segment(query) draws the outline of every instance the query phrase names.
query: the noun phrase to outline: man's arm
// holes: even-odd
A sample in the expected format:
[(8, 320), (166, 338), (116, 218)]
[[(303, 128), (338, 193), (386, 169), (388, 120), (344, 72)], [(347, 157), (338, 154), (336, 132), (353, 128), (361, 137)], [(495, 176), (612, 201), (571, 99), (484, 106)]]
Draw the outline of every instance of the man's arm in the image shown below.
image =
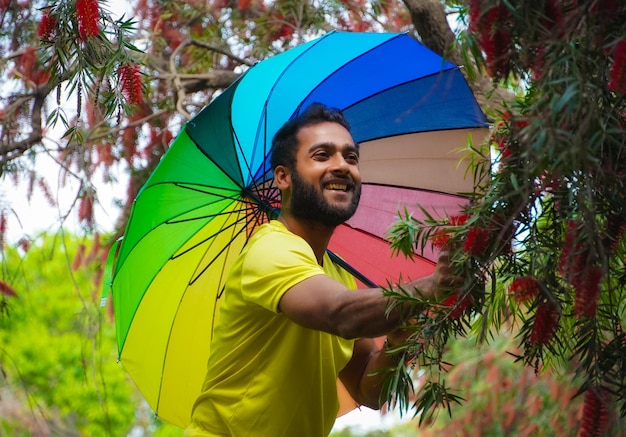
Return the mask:
[[(327, 332), (346, 338), (372, 338), (384, 335), (399, 327), (401, 320), (401, 313), (412, 309), (400, 306), (386, 315), (388, 300), (381, 288), (350, 290), (343, 284), (325, 275), (315, 275), (293, 286), (284, 294), (279, 303), (279, 309), (289, 318), (302, 326)], [(423, 277), (404, 285), (409, 291), (417, 290), (416, 295), (425, 300), (435, 300), (463, 279), (455, 276), (449, 264), (448, 253), (442, 252), (435, 270), (433, 274)]]
[(381, 336), (397, 327), (400, 322), (399, 311), (392, 311), (387, 318), (385, 314), (388, 298), (383, 295), (382, 289), (349, 290), (345, 285), (325, 275), (318, 275), (307, 279), (291, 287), (282, 297), (279, 304), (280, 311), (293, 321), (305, 327), (323, 331), (346, 338), (373, 337)]
[(380, 409), (385, 401), (380, 397), (385, 375), (382, 370), (397, 366), (397, 364), (384, 348), (378, 348), (374, 340), (367, 338), (356, 340), (354, 347), (353, 355), (351, 359), (341, 372), (339, 373), (339, 377), (349, 393), (358, 404), (366, 406), (373, 409)]

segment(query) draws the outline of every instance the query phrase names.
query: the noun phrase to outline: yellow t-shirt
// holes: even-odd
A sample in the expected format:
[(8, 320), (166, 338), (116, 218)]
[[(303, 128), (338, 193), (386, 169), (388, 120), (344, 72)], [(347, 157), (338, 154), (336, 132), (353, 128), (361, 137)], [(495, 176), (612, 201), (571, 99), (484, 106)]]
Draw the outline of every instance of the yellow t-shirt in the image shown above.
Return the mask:
[(228, 436), (237, 437), (323, 437), (329, 434), (338, 412), (337, 375), (351, 358), (354, 342), (323, 332), (305, 328), (293, 322), (277, 310), (282, 295), (294, 285), (314, 275), (326, 274), (354, 289), (356, 285), (353, 278), (325, 255), (323, 268), (318, 265), (312, 250), (306, 241), (290, 232), (278, 220), (262, 226), (250, 240), (234, 265), (227, 280), (214, 331), (207, 373), (201, 394), (194, 405), (191, 424), (185, 432), (186, 437)]

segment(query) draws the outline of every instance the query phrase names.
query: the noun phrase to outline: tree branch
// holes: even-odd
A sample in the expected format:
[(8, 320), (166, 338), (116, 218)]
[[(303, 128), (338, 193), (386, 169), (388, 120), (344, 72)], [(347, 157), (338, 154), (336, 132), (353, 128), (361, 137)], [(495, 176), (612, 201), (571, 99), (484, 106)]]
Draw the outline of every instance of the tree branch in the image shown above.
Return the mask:
[(458, 49), (455, 43), (455, 36), (448, 22), (444, 4), (439, 0), (403, 0), (403, 1), (410, 13), (413, 25), (421, 40), (424, 45), (449, 61), (458, 65), (462, 64), (462, 60), (458, 53)]
[(190, 39), (189, 44), (219, 53), (224, 55), (238, 62), (243, 65), (249, 66), (253, 66), (255, 64), (237, 56), (226, 50), (214, 45), (198, 40), (194, 39)]
[(32, 99), (32, 105), (30, 121), (30, 134), (25, 138), (17, 142), (12, 142), (10, 136), (7, 134), (8, 141), (0, 145), (0, 168), (4, 167), (4, 165), (21, 156), (37, 144), (39, 144), (43, 138), (42, 116), (42, 112), (45, 100), (51, 89), (48, 84), (38, 86), (31, 97), (22, 97), (9, 107), (16, 108), (11, 112), (15, 113), (18, 108), (29, 103), (27, 102)]
[(186, 95), (185, 90), (178, 74), (175, 61), (180, 52), (190, 43), (189, 39), (181, 43), (174, 51), (170, 57), (169, 62), (169, 68), (175, 93), (174, 99), (176, 106), (176, 110), (188, 120), (192, 117), (183, 106)]

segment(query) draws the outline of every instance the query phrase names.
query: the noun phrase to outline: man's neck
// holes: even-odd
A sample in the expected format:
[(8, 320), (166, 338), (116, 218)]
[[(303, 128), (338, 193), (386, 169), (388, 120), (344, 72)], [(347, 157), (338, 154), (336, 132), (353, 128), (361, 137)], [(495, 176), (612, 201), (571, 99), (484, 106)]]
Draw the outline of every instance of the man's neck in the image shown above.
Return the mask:
[(335, 228), (324, 225), (316, 222), (300, 219), (287, 214), (280, 214), (278, 220), (291, 232), (303, 238), (310, 245), (314, 252), (319, 265), (323, 265), (323, 257)]

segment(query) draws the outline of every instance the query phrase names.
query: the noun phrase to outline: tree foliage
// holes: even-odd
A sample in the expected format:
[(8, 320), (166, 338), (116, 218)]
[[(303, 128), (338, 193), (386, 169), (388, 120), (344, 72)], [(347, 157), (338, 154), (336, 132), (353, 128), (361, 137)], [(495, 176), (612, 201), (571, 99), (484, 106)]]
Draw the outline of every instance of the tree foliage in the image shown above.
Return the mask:
[[(537, 375), (531, 367), (518, 365), (511, 354), (518, 348), (509, 332), (511, 326), (506, 326), (490, 340), (489, 344), (478, 342), (475, 334), (451, 343), (446, 357), (457, 365), (450, 368), (448, 376), (450, 384), (464, 400), (451, 417), (446, 414), (440, 414), (419, 431), (420, 436), (429, 437), (443, 434), (452, 435), (495, 437), (508, 435), (523, 436), (576, 436), (582, 414), (582, 398), (572, 398), (578, 389), (572, 384), (573, 373), (569, 367), (559, 375), (549, 371)], [(610, 435), (619, 435), (617, 426)]]
[(106, 311), (99, 306), (100, 285), (96, 273), (104, 248), (70, 237), (64, 239), (47, 237), (24, 254), (15, 249), (6, 251), (3, 266), (2, 279), (12, 283), (15, 290), (15, 296), (3, 298), (11, 301), (8, 312), (0, 316), (0, 425), (3, 435), (26, 435), (103, 436), (118, 436), (127, 434), (135, 422), (138, 395), (133, 389), (122, 367), (116, 364), (114, 325), (109, 322)]
[[(407, 215), (401, 216), (392, 234), (398, 251), (430, 244), (449, 247), (467, 282), (430, 313), (415, 315), (414, 338), (407, 346), (407, 352), (420, 351), (420, 363), (431, 368), (439, 385), (446, 381), (444, 359), (447, 342), (474, 329), (485, 340), (506, 321), (520, 321), (518, 361), (540, 373), (547, 369), (560, 370), (574, 362), (577, 375), (578, 395), (584, 397), (585, 405), (579, 436), (604, 435), (616, 415), (626, 416), (626, 362), (624, 262), (625, 199), (626, 105), (626, 5), (616, 1), (569, 1), (545, 0), (534, 2), (487, 0), (477, 0), (470, 2), (468, 42), (479, 65), (496, 81), (524, 83), (529, 91), (499, 114), (488, 143), (473, 148), (474, 155), (496, 158), (492, 165), (474, 165), (475, 188), (470, 204), (461, 216), (441, 219), (433, 216), (420, 222)], [(449, 400), (445, 393), (435, 405), (445, 406)], [(428, 397), (433, 381), (421, 390)]]

